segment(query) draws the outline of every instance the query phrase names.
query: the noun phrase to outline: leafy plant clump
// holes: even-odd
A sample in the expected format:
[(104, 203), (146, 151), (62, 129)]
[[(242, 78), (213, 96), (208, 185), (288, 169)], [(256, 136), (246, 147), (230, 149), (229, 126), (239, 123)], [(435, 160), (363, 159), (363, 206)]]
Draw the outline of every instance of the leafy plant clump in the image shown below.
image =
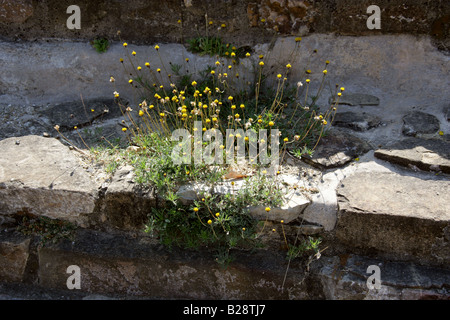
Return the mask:
[(249, 47), (242, 47), (238, 48), (228, 43), (224, 43), (220, 37), (216, 36), (210, 36), (208, 37), (199, 37), (187, 40), (188, 46), (188, 51), (202, 55), (208, 55), (212, 56), (234, 58), (237, 62), (239, 58), (244, 58), (247, 51), (249, 51)]
[(23, 217), (17, 228), (18, 231), (25, 235), (34, 235), (39, 237), (39, 246), (42, 247), (48, 244), (55, 244), (64, 239), (73, 240), (75, 235), (76, 226), (69, 222), (55, 219), (48, 218), (48, 217), (41, 216), (34, 218)]
[(103, 53), (107, 51), (110, 45), (109, 40), (105, 38), (97, 38), (92, 41), (92, 45), (98, 53)]

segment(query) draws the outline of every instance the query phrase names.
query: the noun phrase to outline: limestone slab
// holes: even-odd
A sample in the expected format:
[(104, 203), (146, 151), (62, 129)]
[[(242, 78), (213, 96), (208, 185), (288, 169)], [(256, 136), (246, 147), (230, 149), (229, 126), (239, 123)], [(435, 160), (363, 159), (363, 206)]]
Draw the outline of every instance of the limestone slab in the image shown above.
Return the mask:
[(390, 145), (385, 148), (374, 151), (374, 157), (407, 167), (416, 167), (421, 170), (450, 173), (450, 142), (445, 140), (431, 139), (408, 138)]
[(71, 150), (56, 139), (33, 136), (26, 136), (18, 138), (11, 138), (0, 141), (0, 201), (0, 213), (7, 214), (26, 213), (75, 222), (82, 224), (87, 220), (86, 215), (93, 212), (97, 195), (96, 185), (83, 168), (79, 158)]
[(58, 125), (61, 131), (73, 130), (75, 125), (80, 129), (91, 124), (94, 121), (98, 119), (109, 119), (115, 117), (121, 117), (122, 115), (120, 105), (112, 99), (99, 99), (85, 100), (81, 99), (71, 102), (67, 102), (49, 106), (37, 114), (48, 119), (52, 127)]
[(265, 210), (267, 206), (253, 206), (249, 207), (249, 214), (255, 219), (264, 221), (265, 220), (279, 222), (282, 220), (286, 223), (290, 223), (300, 217), (303, 212), (308, 206), (312, 201), (309, 199), (300, 192), (295, 191), (288, 194), (287, 193), (285, 202), (282, 206), (273, 208), (268, 212)]
[(314, 166), (325, 169), (341, 167), (348, 163), (354, 159), (371, 150), (371, 146), (365, 141), (355, 136), (345, 133), (342, 131), (334, 129), (330, 129), (326, 136), (322, 137), (314, 151), (312, 157), (304, 156), (302, 159)]
[(373, 173), (368, 172), (355, 174), (342, 180), (337, 192), (339, 209), (338, 220), (336, 228), (336, 236), (344, 244), (352, 248), (364, 250), (371, 250), (400, 259), (404, 258), (427, 259), (436, 263), (450, 263), (450, 251), (448, 231), (450, 227), (450, 204), (447, 197), (450, 192), (450, 181), (445, 179), (437, 180), (426, 179), (392, 173)]

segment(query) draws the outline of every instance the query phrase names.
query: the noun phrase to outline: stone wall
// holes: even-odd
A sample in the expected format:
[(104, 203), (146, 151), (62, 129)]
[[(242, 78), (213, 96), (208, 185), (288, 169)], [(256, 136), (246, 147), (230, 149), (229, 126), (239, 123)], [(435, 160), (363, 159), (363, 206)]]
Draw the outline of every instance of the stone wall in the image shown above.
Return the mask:
[[(333, 33), (345, 35), (363, 35), (404, 33), (409, 34), (431, 35), (439, 47), (449, 49), (449, 31), (450, 3), (445, 1), (412, 0), (406, 1), (394, 0), (364, 1), (356, 0), (246, 0), (242, 1), (232, 0), (209, 1), (205, 0), (179, 0), (157, 1), (133, 0), (129, 1), (111, 0), (92, 1), (84, 0), (44, 0), (40, 1), (26, 0), (0, 0), (0, 35), (9, 40), (23, 39), (27, 40), (47, 38), (90, 39), (100, 36), (118, 40), (117, 31), (120, 30), (123, 38), (130, 42), (142, 43), (163, 42), (178, 42), (186, 38), (206, 33), (206, 18), (213, 23), (207, 27), (209, 34), (218, 34), (237, 43), (252, 45), (270, 40), (275, 34), (303, 36), (312, 33)], [(81, 10), (81, 30), (69, 30), (65, 24), (70, 14), (66, 13), (67, 8), (75, 3)], [(366, 9), (373, 4), (379, 5), (381, 12), (381, 30), (369, 30), (366, 23), (369, 16)]]

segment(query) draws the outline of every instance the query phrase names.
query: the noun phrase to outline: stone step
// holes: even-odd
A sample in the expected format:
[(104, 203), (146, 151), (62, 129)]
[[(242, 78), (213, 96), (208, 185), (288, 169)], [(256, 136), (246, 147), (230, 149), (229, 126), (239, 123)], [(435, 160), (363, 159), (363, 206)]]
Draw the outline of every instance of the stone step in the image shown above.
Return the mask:
[(388, 161), (392, 163), (411, 168), (437, 172), (450, 173), (450, 142), (444, 140), (434, 139), (408, 138), (387, 146), (382, 149), (376, 150), (374, 154), (377, 158)]
[(450, 205), (448, 198), (450, 191), (450, 181), (444, 177), (438, 179), (434, 176), (411, 176), (390, 172), (377, 173), (371, 172), (362, 172), (343, 179), (337, 190), (339, 211), (336, 229), (336, 236), (341, 243), (350, 248), (364, 252), (375, 253), (400, 260), (405, 259), (411, 259), (449, 265), (450, 261)]
[[(63, 240), (57, 244), (51, 244), (41, 247), (30, 245), (30, 238), (22, 236), (20, 241), (9, 233), (1, 232), (0, 237), (0, 257), (1, 281), (14, 282), (24, 282), (28, 276), (21, 270), (33, 271), (37, 282), (41, 287), (56, 290), (66, 290), (68, 277), (72, 274), (67, 272), (68, 266), (78, 266), (80, 270), (80, 291), (89, 293), (107, 295), (144, 296), (159, 299), (276, 299), (303, 298), (310, 294), (301, 283), (305, 275), (303, 270), (295, 266), (289, 267), (285, 283), (284, 278), (288, 265), (285, 252), (276, 252), (262, 249), (253, 251), (241, 250), (232, 251), (234, 259), (226, 268), (216, 262), (214, 249), (187, 250), (174, 247), (170, 250), (146, 236), (131, 237), (125, 234), (114, 234), (84, 229), (79, 229), (73, 241)], [(29, 267), (33, 261), (28, 257), (36, 254), (34, 269)]]
[[(323, 258), (323, 265), (318, 273), (324, 292), (324, 298), (328, 300), (422, 300), (450, 300), (450, 270), (420, 265), (409, 262), (396, 262), (359, 256), (351, 254), (344, 254), (339, 256)], [(378, 280), (373, 279), (378, 276)]]
[[(450, 269), (430, 266), (424, 266), (411, 262), (397, 262), (345, 253), (333, 256), (324, 256), (307, 261), (293, 260), (289, 263), (283, 254), (265, 250), (245, 251), (234, 251), (235, 259), (224, 269), (214, 261), (212, 253), (206, 250), (193, 251), (176, 249), (169, 250), (143, 236), (135, 238), (122, 234), (109, 234), (80, 228), (74, 241), (66, 241), (40, 248), (33, 245), (32, 239), (4, 232), (0, 233), (0, 265), (2, 272), (0, 280), (0, 299), (47, 299), (64, 300), (71, 299), (98, 300), (117, 299), (121, 300), (140, 299), (157, 300), (161, 299), (254, 300), (309, 300), (313, 299), (344, 300), (450, 299)], [(68, 266), (80, 267), (79, 289), (68, 290), (67, 282), (72, 280), (73, 271), (68, 272)], [(378, 279), (374, 287), (368, 285), (369, 277)]]

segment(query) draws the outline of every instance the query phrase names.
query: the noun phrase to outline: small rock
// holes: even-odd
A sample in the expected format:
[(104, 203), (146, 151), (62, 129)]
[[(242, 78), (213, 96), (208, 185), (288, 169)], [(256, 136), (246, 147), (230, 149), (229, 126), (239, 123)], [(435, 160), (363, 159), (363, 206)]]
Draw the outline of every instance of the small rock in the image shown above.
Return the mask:
[(373, 128), (377, 127), (382, 123), (379, 117), (371, 115), (365, 113), (345, 112), (341, 112), (336, 114), (332, 124), (335, 126), (348, 128), (357, 131), (366, 131)]
[(205, 192), (211, 192), (211, 188), (210, 188), (204, 184), (194, 183), (192, 184), (187, 184), (180, 187), (177, 192), (177, 196), (179, 197), (180, 202), (184, 205), (192, 205), (195, 201), (199, 199), (199, 197), (200, 193)]
[(304, 209), (312, 202), (299, 192), (293, 192), (288, 195), (288, 201), (282, 206), (277, 208), (273, 208), (268, 212), (265, 211), (266, 206), (253, 206), (249, 207), (249, 214), (254, 218), (258, 220), (265, 221), (265, 220), (272, 221), (280, 222), (282, 219), (286, 224), (298, 218), (302, 214)]
[(414, 111), (404, 116), (403, 121), (402, 133), (407, 136), (415, 136), (419, 134), (432, 134), (438, 132), (440, 127), (440, 123), (438, 119), (433, 115), (418, 111)]
[(304, 161), (309, 163), (314, 166), (324, 169), (339, 167), (343, 166), (357, 157), (371, 150), (371, 146), (365, 141), (359, 138), (342, 132), (336, 129), (331, 129), (325, 137), (321, 138), (318, 145), (315, 150), (313, 155), (311, 158), (306, 156), (302, 157)]

